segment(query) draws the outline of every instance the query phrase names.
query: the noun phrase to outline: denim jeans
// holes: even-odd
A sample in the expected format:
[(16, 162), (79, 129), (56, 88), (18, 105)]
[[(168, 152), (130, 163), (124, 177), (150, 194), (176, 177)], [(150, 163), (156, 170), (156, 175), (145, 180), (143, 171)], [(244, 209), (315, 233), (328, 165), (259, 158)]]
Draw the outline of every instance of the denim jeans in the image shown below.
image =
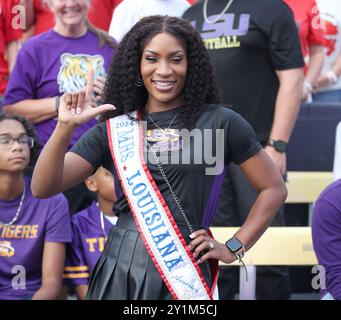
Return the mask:
[(322, 91), (315, 94), (313, 94), (313, 102), (341, 102), (341, 89), (338, 89), (336, 90)]

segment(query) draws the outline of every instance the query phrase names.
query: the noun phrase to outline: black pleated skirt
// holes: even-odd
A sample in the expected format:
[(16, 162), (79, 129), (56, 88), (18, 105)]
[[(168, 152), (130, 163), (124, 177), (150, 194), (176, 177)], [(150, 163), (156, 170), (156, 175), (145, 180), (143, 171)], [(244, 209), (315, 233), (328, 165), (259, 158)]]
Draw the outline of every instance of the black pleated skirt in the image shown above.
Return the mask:
[[(118, 220), (116, 227), (112, 229), (109, 235), (103, 252), (91, 275), (89, 285), (88, 293), (86, 298), (90, 300), (172, 300), (173, 298), (163, 281), (148, 253), (131, 214), (121, 214)], [(186, 225), (178, 223), (179, 228), (184, 236), (186, 241), (190, 242), (188, 229)], [(209, 286), (211, 286), (210, 277), (201, 265), (204, 277)], [(193, 227), (196, 231), (199, 226)]]

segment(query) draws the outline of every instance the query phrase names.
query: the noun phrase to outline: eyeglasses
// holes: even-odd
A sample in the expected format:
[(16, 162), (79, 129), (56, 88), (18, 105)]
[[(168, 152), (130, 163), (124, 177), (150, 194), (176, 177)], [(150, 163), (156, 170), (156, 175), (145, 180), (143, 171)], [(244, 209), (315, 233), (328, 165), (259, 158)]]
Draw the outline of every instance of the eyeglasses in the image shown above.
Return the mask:
[(6, 136), (0, 136), (0, 146), (5, 147), (9, 147), (13, 145), (15, 141), (16, 142), (17, 142), (21, 145), (26, 145), (30, 148), (33, 148), (34, 144), (34, 140), (32, 137), (24, 135), (17, 138), (14, 138), (10, 136), (4, 135)]

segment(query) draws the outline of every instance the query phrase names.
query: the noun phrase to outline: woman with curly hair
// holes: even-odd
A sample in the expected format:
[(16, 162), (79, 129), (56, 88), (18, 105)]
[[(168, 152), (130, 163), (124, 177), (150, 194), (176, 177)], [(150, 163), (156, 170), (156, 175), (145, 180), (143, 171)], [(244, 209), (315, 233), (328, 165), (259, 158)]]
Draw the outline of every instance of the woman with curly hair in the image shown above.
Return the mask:
[[(217, 260), (230, 263), (237, 259), (241, 259), (245, 251), (252, 247), (268, 226), (286, 197), (286, 190), (281, 176), (260, 146), (250, 125), (237, 114), (219, 104), (218, 93), (209, 57), (199, 35), (188, 22), (178, 18), (163, 16), (152, 16), (140, 20), (123, 38), (109, 72), (105, 93), (105, 104), (96, 108), (91, 107), (90, 100), (94, 73), (90, 72), (87, 89), (75, 97), (67, 94), (62, 97), (57, 127), (39, 158), (33, 176), (34, 195), (46, 197), (72, 186), (90, 175), (101, 165), (113, 172), (119, 191), (114, 208), (119, 215), (117, 227), (110, 232), (104, 251), (91, 276), (87, 298), (95, 299), (216, 299)], [(231, 161), (239, 164), (248, 179), (259, 192), (259, 196), (246, 221), (236, 234), (224, 244), (215, 241), (208, 230), (214, 211), (225, 169)], [(106, 120), (87, 132), (72, 150), (66, 154), (68, 142), (76, 127), (104, 112)]]
[(0, 300), (25, 299), (58, 299), (61, 293), (65, 254), (65, 243), (71, 241), (71, 231), (68, 206), (66, 199), (61, 195), (56, 195), (46, 200), (38, 199), (32, 195), (29, 179), (24, 176), (24, 171), (35, 162), (38, 155), (39, 145), (32, 124), (22, 117), (0, 113), (0, 258)]

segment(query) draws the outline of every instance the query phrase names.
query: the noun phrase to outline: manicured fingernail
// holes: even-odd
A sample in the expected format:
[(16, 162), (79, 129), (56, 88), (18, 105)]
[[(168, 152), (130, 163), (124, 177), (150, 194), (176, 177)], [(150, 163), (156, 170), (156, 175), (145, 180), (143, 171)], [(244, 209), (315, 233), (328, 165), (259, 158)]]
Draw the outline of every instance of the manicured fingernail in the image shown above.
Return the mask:
[(77, 108), (77, 111), (76, 111), (78, 115), (81, 114), (81, 109), (79, 108)]
[(197, 262), (199, 265), (201, 263), (201, 259), (198, 259)]
[(189, 244), (188, 246), (191, 251), (192, 249), (192, 248)]
[(188, 236), (192, 239), (196, 238), (195, 237), (195, 233), (193, 233)]
[(75, 113), (75, 109), (72, 109), (71, 112), (72, 115), (76, 114)]
[(193, 255), (195, 259), (197, 257), (197, 253), (194, 252)]

